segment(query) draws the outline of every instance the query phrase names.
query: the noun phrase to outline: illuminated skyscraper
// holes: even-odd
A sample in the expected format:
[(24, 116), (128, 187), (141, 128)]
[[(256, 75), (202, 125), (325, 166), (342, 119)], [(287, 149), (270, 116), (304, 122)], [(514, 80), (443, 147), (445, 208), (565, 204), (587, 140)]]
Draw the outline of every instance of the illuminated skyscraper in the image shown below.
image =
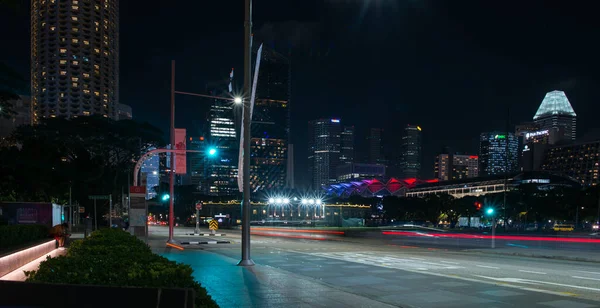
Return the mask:
[(349, 164), (353, 163), (355, 154), (354, 149), (354, 126), (344, 126), (341, 135), (340, 161), (340, 165)]
[(440, 154), (436, 157), (434, 168), (435, 177), (441, 181), (456, 180), (477, 177), (479, 176), (478, 156), (474, 155), (451, 154), (446, 153)]
[(504, 174), (518, 171), (518, 163), (519, 159), (518, 150), (519, 144), (516, 136), (512, 133), (507, 134), (504, 132), (487, 132), (480, 135), (479, 169), (479, 174), (482, 176), (487, 176)]
[(265, 189), (272, 190), (282, 189), (286, 186), (289, 132), (290, 78), (291, 73), (289, 59), (267, 47), (263, 47), (263, 51), (260, 66), (257, 87), (256, 99), (253, 114), (251, 133), (250, 184), (253, 192)]
[(383, 129), (379, 128), (371, 128), (368, 136), (367, 137), (369, 150), (368, 159), (368, 163), (374, 164), (383, 163), (382, 139), (382, 135)]
[(317, 190), (324, 186), (336, 183), (337, 179), (337, 168), (340, 164), (341, 140), (342, 126), (339, 119), (317, 119), (309, 122), (309, 173), (312, 179), (311, 184), (313, 189)]
[(31, 0), (31, 91), (34, 114), (33, 119), (34, 124), (44, 117), (69, 117), (96, 115), (117, 119), (117, 107), (119, 99), (119, 0), (74, 0), (70, 1), (48, 0)]
[(422, 159), (422, 128), (417, 125), (409, 125), (404, 128), (404, 134), (402, 138), (401, 152), (400, 167), (400, 171), (403, 178), (419, 178), (420, 176)]
[(534, 122), (538, 125), (540, 130), (548, 130), (550, 134), (549, 144), (554, 144), (557, 142), (565, 140), (568, 141), (575, 141), (576, 137), (576, 114), (564, 92), (562, 91), (553, 91), (547, 93), (533, 118)]

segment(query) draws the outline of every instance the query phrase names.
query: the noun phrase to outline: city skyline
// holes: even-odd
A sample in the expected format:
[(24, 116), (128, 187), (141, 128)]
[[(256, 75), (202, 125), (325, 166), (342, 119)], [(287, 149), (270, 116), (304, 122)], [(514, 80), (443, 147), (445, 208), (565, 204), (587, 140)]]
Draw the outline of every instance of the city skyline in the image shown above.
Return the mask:
[[(397, 133), (390, 129), (391, 123), (419, 123), (428, 128), (424, 136), (423, 152), (424, 178), (434, 177), (430, 166), (442, 145), (450, 145), (459, 152), (477, 153), (479, 132), (504, 128), (506, 107), (510, 107), (510, 123), (520, 123), (531, 118), (544, 94), (555, 89), (565, 91), (580, 116), (577, 123), (579, 136), (585, 135), (594, 128), (592, 100), (595, 86), (587, 73), (598, 61), (591, 61), (594, 48), (587, 48), (574, 59), (570, 46), (580, 42), (587, 30), (565, 22), (557, 23), (547, 29), (537, 29), (531, 42), (518, 52), (505, 43), (500, 51), (510, 56), (484, 54), (470, 45), (472, 40), (485, 46), (496, 45), (481, 33), (489, 33), (496, 38), (499, 32), (491, 21), (503, 14), (512, 14), (517, 24), (535, 24), (536, 20), (559, 14), (553, 7), (536, 8), (532, 15), (524, 16), (516, 12), (508, 12), (508, 6), (500, 4), (480, 4), (482, 13), (490, 17), (490, 21), (473, 29), (473, 20), (460, 14), (461, 3), (454, 6), (438, 4), (426, 8), (406, 7), (395, 7), (395, 13), (406, 12), (409, 22), (417, 22), (415, 18), (420, 9), (436, 25), (455, 25), (448, 17), (463, 17), (465, 27), (473, 33), (473, 37), (466, 37), (451, 30), (439, 32), (446, 56), (468, 65), (460, 67), (464, 74), (449, 76), (448, 72), (456, 72), (444, 60), (444, 55), (431, 51), (432, 42), (424, 37), (420, 50), (427, 50), (417, 59), (434, 61), (425, 67), (439, 77), (425, 83), (423, 68), (408, 66), (395, 78), (393, 73), (373, 74), (374, 70), (364, 67), (377, 67), (378, 60), (363, 58), (356, 72), (363, 72), (365, 76), (380, 76), (376, 86), (366, 83), (368, 97), (348, 77), (353, 76), (347, 68), (342, 66), (349, 58), (341, 57), (340, 52), (345, 43), (327, 34), (338, 27), (334, 22), (348, 17), (348, 23), (356, 26), (353, 33), (361, 37), (364, 33), (353, 14), (358, 7), (346, 3), (349, 11), (344, 13), (333, 13), (331, 22), (325, 21), (318, 11), (323, 10), (331, 14), (332, 5), (294, 4), (292, 9), (268, 2), (257, 2), (256, 39), (285, 54), (298, 69), (291, 81), (292, 93), (297, 106), (291, 118), (291, 134), (296, 144), (296, 177), (302, 185), (303, 172), (306, 168), (306, 152), (307, 137), (304, 128), (308, 120), (319, 115), (335, 115), (356, 126), (357, 130), (380, 126), (390, 135)], [(149, 47), (149, 55), (140, 55), (137, 49), (152, 46), (146, 36), (138, 36), (141, 30), (135, 25), (142, 24), (151, 25), (144, 17), (134, 14), (139, 8), (127, 3), (120, 3), (121, 101), (130, 104), (139, 120), (151, 122), (166, 131), (167, 122), (159, 116), (168, 108), (168, 90), (164, 86), (168, 77), (168, 63), (172, 57), (167, 49)], [(234, 40), (216, 39), (215, 44), (232, 47), (181, 54), (176, 59), (186, 65), (178, 69), (178, 86), (185, 90), (203, 87), (206, 82), (227, 73), (229, 67), (241, 67), (241, 57), (231, 50), (242, 44)], [(21, 24), (7, 36), (16, 43), (12, 48), (1, 51), (4, 59), (15, 59), (10, 63), (27, 78), (29, 74), (29, 35), (26, 31), (30, 25), (28, 4), (24, 4), (22, 9), (4, 19), (6, 23)], [(296, 19), (300, 25), (314, 23), (314, 28), (319, 35), (312, 36), (301, 32), (301, 40), (288, 44), (282, 35), (271, 30), (278, 21), (270, 21), (270, 12), (278, 12), (283, 19)], [(190, 135), (199, 135), (193, 128), (198, 120), (190, 117), (194, 114), (206, 113), (207, 104), (198, 104), (181, 97), (176, 121), (189, 129)], [(438, 98), (432, 92), (451, 94), (454, 105), (459, 104), (470, 114), (469, 121), (459, 121), (461, 115), (435, 102)], [(241, 30), (225, 21), (231, 16), (215, 23), (218, 14), (211, 14), (201, 23), (220, 25), (224, 37), (230, 38), (241, 35)], [(578, 35), (571, 35), (560, 47), (539, 51), (536, 47), (556, 33), (565, 33), (566, 29)], [(401, 82), (402, 96), (389, 100), (375, 94), (395, 80)], [(369, 43), (374, 45), (367, 49), (362, 44), (355, 49), (342, 49), (356, 55), (382, 43), (381, 37), (375, 37)], [(533, 49), (539, 53), (530, 68), (524, 70), (519, 59), (529, 59)], [(181, 26), (182, 32), (166, 45), (177, 46), (190, 31)], [(220, 3), (202, 4), (210, 6), (209, 11), (218, 12), (232, 4), (224, 2)], [(139, 74), (146, 69), (134, 63), (151, 63), (157, 74)], [(573, 61), (572, 69), (565, 71), (556, 61)], [(469, 66), (473, 62), (492, 66), (483, 71)], [(384, 14), (382, 21), (390, 22), (394, 31), (399, 31), (396, 23)], [(424, 86), (437, 89), (428, 93), (414, 94)], [(472, 62), (458, 55), (459, 51), (475, 56)], [(294, 26), (282, 27), (282, 33), (294, 31)], [(516, 25), (504, 30), (517, 34)], [(535, 85), (529, 85), (527, 77), (536, 79)], [(413, 49), (402, 52), (415, 57)], [(454, 79), (447, 86), (438, 82)], [(424, 28), (425, 33), (435, 33), (432, 28)], [(376, 11), (368, 11), (367, 16), (373, 17)], [(520, 42), (523, 37), (517, 36), (512, 40)], [(310, 79), (305, 71), (315, 72)], [(398, 50), (399, 46), (391, 45), (390, 50)], [(390, 64), (396, 68), (402, 60)], [(489, 114), (496, 114), (490, 119), (483, 119)], [(490, 8), (498, 9), (498, 13), (492, 13)], [(489, 75), (487, 71), (494, 72), (496, 78)], [(354, 91), (342, 90), (349, 88), (358, 89)], [(415, 36), (409, 30), (406, 35)], [(490, 59), (500, 60), (493, 64)], [(474, 80), (471, 76), (481, 76)], [(508, 38), (501, 37), (506, 43)]]

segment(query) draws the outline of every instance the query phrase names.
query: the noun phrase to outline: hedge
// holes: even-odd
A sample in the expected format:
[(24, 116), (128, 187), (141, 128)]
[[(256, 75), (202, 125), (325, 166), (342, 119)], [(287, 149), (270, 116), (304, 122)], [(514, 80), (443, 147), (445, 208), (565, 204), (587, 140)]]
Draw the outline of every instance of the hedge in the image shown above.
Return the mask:
[(192, 278), (192, 268), (188, 265), (174, 262), (153, 253), (147, 245), (128, 233), (118, 229), (100, 229), (84, 240), (73, 242), (66, 255), (48, 259), (40, 264), (38, 271), (34, 272), (26, 272), (27, 281), (34, 282), (120, 286), (127, 286), (165, 288), (192, 288), (196, 291), (195, 307), (218, 307), (202, 286)]
[(49, 238), (49, 228), (44, 225), (2, 225), (0, 228), (0, 250), (7, 250), (11, 248), (18, 247), (28, 243), (47, 238)]

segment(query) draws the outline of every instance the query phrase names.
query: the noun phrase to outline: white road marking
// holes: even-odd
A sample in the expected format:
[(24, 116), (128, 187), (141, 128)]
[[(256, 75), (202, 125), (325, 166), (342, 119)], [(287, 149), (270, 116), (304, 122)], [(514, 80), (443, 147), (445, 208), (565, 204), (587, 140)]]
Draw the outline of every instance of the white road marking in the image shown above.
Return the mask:
[(577, 270), (576, 272), (586, 273), (589, 274), (595, 274), (600, 275), (600, 272), (595, 272), (585, 271), (581, 271)]
[(457, 262), (443, 261), (439, 261), (442, 263), (453, 264), (457, 264), (455, 265), (461, 264)]
[(428, 269), (426, 268), (416, 268), (417, 270), (421, 270), (425, 271)]
[(500, 269), (497, 267), (490, 266), (480, 265), (476, 265), (478, 267), (485, 268), (496, 269)]
[(582, 279), (589, 280), (600, 281), (600, 279), (596, 278), (583, 277), (579, 276), (572, 276), (572, 278)]
[(542, 272), (531, 271), (523, 270), (519, 270), (519, 272), (530, 273), (535, 274), (546, 275), (546, 273)]
[(418, 260), (425, 260), (427, 259), (420, 258), (408, 257), (409, 259)]
[(600, 292), (600, 289), (587, 287), (579, 286), (564, 284), (550, 282), (533, 280), (528, 279), (512, 278), (497, 278), (484, 276), (474, 275), (475, 276), (492, 280), (504, 282), (508, 282), (528, 284), (542, 284), (560, 286), (571, 288), (581, 289)]

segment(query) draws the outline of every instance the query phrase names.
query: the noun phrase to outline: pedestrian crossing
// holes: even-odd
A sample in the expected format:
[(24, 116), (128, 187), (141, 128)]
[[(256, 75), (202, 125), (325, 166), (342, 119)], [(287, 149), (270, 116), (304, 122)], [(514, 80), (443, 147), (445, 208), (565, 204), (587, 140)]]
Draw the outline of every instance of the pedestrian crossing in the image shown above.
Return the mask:
[(432, 270), (449, 270), (465, 268), (458, 263), (453, 264), (438, 262), (431, 262), (423, 258), (409, 257), (400, 258), (395, 256), (387, 255), (374, 255), (365, 253), (347, 252), (318, 252), (316, 253), (309, 253), (312, 255), (332, 259), (369, 265), (405, 270), (415, 270), (419, 271)]

